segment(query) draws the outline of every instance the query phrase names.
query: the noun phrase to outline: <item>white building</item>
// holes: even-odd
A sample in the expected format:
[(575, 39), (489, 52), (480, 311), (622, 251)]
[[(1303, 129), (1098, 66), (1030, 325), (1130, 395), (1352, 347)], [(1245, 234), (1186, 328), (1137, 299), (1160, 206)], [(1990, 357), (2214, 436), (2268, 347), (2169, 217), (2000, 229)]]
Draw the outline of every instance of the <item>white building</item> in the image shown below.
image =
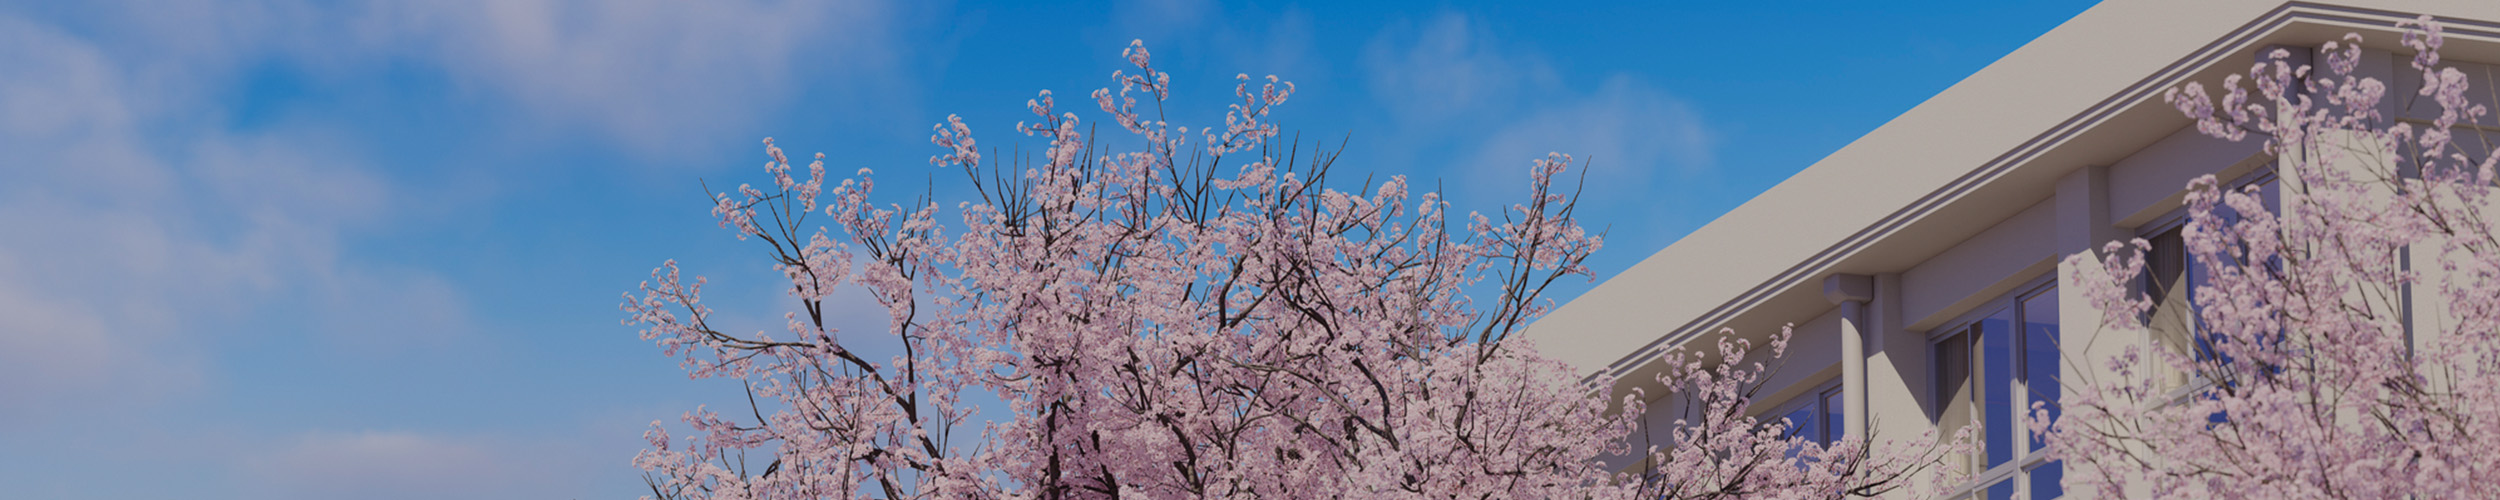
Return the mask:
[[(1874, 432), (1876, 439), (1914, 437), (1932, 428), (1947, 434), (1970, 422), (2003, 423), (2032, 400), (2056, 398), (2052, 378), (2072, 378), (2078, 368), (2056, 358), (2098, 359), (2126, 345), (2157, 342), (2142, 332), (2102, 332), (2099, 317), (2070, 285), (2060, 260), (2118, 238), (2158, 239), (2180, 223), (2185, 184), (2199, 175), (2214, 174), (2227, 183), (2271, 183), (2271, 160), (2257, 143), (2209, 139), (2162, 99), (2163, 91), (2196, 81), (2213, 87), (2279, 46), (2304, 59), (2313, 48), (2355, 31), (2367, 38), (2362, 73), (2390, 84), (2389, 116), (2426, 122), (2438, 112), (2434, 104), (2407, 105), (2418, 86), (2396, 24), (2428, 13), (2448, 26), (2444, 58), (2474, 75), (2475, 90), (2492, 89), (2500, 60), (2500, 0), (2334, 0), (2330, 3), (2253, 0), (2112, 0), (2090, 9), (1563, 306), (1526, 332), (1546, 351), (1593, 375), (1611, 374), (1627, 386), (1646, 382), (1660, 369), (1651, 360), (1668, 347), (1711, 341), (1725, 327), (1759, 339), (1795, 323), (1798, 335), (1785, 367), (1766, 385), (1755, 407), (1766, 418), (1790, 417), (1809, 422), (1818, 437)], [(1972, 460), (1978, 475), (1965, 491), (1980, 498), (2053, 498), (2060, 465), (2043, 460), (2011, 425), (1990, 425), (1983, 437), (1993, 452)]]

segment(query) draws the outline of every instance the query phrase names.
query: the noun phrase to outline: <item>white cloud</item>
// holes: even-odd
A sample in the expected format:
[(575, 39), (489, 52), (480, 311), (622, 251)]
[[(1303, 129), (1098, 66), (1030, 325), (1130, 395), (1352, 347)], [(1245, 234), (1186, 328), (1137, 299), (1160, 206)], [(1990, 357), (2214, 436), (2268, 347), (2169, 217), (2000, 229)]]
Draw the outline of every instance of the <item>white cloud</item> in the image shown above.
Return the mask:
[[(285, 293), (357, 290), (427, 308), (412, 313), (452, 320), (441, 327), (459, 330), (460, 295), (447, 287), (372, 286), (362, 276), (388, 275), (423, 284), (432, 274), (341, 259), (342, 233), (382, 220), (394, 194), (372, 167), (328, 147), (318, 127), (292, 127), (243, 136), (213, 129), (163, 133), (215, 108), (206, 104), (165, 101), (165, 96), (202, 95), (191, 83), (151, 75), (218, 73), (210, 60), (118, 59), (96, 44), (50, 27), (0, 14), (0, 144), (0, 220), (0, 287), (0, 390), (0, 400), (14, 401), (0, 422), (42, 418), (54, 411), (103, 411), (202, 384), (201, 366), (224, 331)], [(290, 312), (319, 321), (336, 309)], [(355, 333), (357, 329), (342, 325), (329, 333)]]
[[(1110, 39), (1101, 40), (1120, 45), (1099, 47), (1095, 55), (1112, 56), (1131, 39), (1141, 39), (1158, 57), (1158, 64), (1179, 78), (1190, 78), (1179, 88), (1220, 89), (1217, 100), (1228, 99), (1233, 74), (1246, 74), (1256, 78), (1272, 74), (1287, 80), (1324, 81), (1329, 78), (1327, 65), (1314, 54), (1315, 28), (1309, 12), (1295, 5), (1272, 12), (1259, 10), (1257, 6), (1220, 4), (1209, 0), (1122, 0), (1111, 5)], [(1205, 76), (1191, 77), (1192, 68), (1202, 68)]]
[(859, 94), (906, 92), (898, 68), (903, 48), (891, 41), (892, 7), (879, 2), (690, 2), (671, 0), (480, 0), (406, 3), (362, 13), (353, 31), (377, 48), (415, 46), (460, 81), (497, 92), (552, 123), (599, 130), (626, 148), (648, 154), (683, 154), (682, 136), (753, 123), (797, 93), (795, 77), (836, 70), (841, 78), (816, 83)]
[(306, 66), (315, 80), (415, 69), (434, 72), (511, 113), (498, 117), (517, 131), (559, 138), (583, 132), (632, 153), (673, 157), (700, 152), (688, 137), (753, 126), (804, 92), (821, 92), (871, 106), (898, 107), (894, 94), (910, 94), (907, 47), (895, 40), (899, 5), (882, 0), (693, 2), (672, 0), (461, 0), (354, 5), (292, 0), (71, 4), (54, 10), (46, 21), (83, 26), (110, 37), (102, 41), (115, 62), (147, 61), (130, 68), (134, 79), (152, 84), (147, 92), (127, 96), (137, 105), (160, 108), (192, 107), (239, 72), (273, 61)]
[[(179, 194), (178, 184), (129, 132), (142, 119), (121, 96), (127, 91), (125, 73), (92, 47), (47, 28), (0, 16), (0, 69), (0, 117), (0, 171), (12, 180), (0, 184), (0, 240), (0, 368), (0, 399), (17, 402), (0, 415), (0, 422), (31, 418), (51, 404), (76, 398), (107, 405), (124, 402), (129, 395), (163, 389), (137, 386), (186, 379), (167, 369), (178, 365), (142, 353), (151, 336), (136, 333), (171, 326), (170, 315), (158, 308), (163, 288), (186, 285), (164, 271), (180, 264), (202, 271), (226, 271), (212, 258), (194, 264), (190, 248), (176, 248), (160, 224), (139, 207)], [(141, 292), (118, 298), (114, 291)]]
[(1411, 128), (1453, 123), (1462, 119), (1483, 119), (1488, 115), (1509, 110), (1524, 97), (1553, 91), (1561, 81), (1542, 57), (1505, 51), (1484, 26), (1461, 14), (1446, 11), (1420, 26), (1397, 26), (1384, 30), (1367, 45), (1362, 58), (1367, 83), (1374, 98), (1383, 104), (1395, 119)]
[(0, 399), (14, 403), (0, 406), (0, 423), (32, 419), (40, 408), (31, 403), (68, 401), (98, 387), (89, 385), (95, 381), (120, 381), (112, 367), (126, 365), (116, 354), (126, 346), (118, 346), (94, 313), (77, 304), (51, 300), (7, 283), (0, 283)]
[(1588, 185), (1581, 202), (1590, 209), (1613, 210), (1658, 207), (1646, 198), (1658, 192), (1659, 184), (1703, 175), (1714, 163), (1714, 136), (1701, 114), (1690, 104), (1665, 90), (1627, 75), (1612, 75), (1589, 85), (1567, 80), (1538, 54), (1506, 46), (1481, 23), (1457, 13), (1443, 13), (1418, 27), (1392, 27), (1375, 37), (1364, 54), (1365, 75), (1374, 99), (1383, 104), (1391, 130), (1385, 148), (1395, 151), (1441, 151), (1448, 157), (1405, 152), (1404, 163), (1447, 162), (1462, 200), (1519, 200), (1530, 162), (1559, 151), (1589, 164), (1589, 178), (1606, 180)]
[(0, 263), (0, 400), (14, 401), (0, 423), (33, 417), (64, 397), (137, 401), (199, 383), (216, 338), (263, 308), (289, 300), (306, 302), (288, 310), (337, 345), (374, 352), (439, 342), (469, 329), (466, 302), (457, 287), (433, 272), (358, 259), (344, 251), (351, 233), (383, 227), (425, 193), (402, 192), (372, 161), (344, 148), (334, 123), (295, 121), (230, 132), (221, 119), (236, 112), (218, 101), (252, 68), (275, 61), (307, 67), (317, 84), (412, 61), (518, 108), (502, 118), (516, 129), (579, 130), (642, 154), (694, 153), (682, 138), (756, 121), (803, 90), (795, 84), (820, 71), (853, 72), (834, 79), (874, 91), (893, 87), (898, 47), (888, 42), (889, 6), (881, 3), (514, 0), (345, 6), (275, 0), (252, 2), (64, 5), (37, 22), (0, 8), (0, 152)]
[[(123, 100), (125, 76), (97, 48), (65, 36), (56, 30), (0, 15), (0, 67), (9, 69), (0, 73), (0, 141), (6, 141), (10, 154), (0, 157), (0, 171), (28, 182), (38, 181), (64, 183), (79, 189), (122, 189), (160, 194), (171, 188), (158, 169), (148, 161), (125, 131), (135, 124), (134, 110)], [(39, 168), (36, 162), (76, 161), (75, 167)], [(63, 157), (51, 156), (55, 152), (76, 154)]]
[(1149, 47), (1161, 47), (1176, 41), (1170, 39), (1200, 31), (1210, 17), (1221, 13), (1222, 6), (1210, 0), (1121, 0), (1113, 3), (1111, 8), (1114, 18), (1113, 26), (1124, 39), (1142, 39), (1149, 43)]
[[(1592, 94), (1537, 107), (1526, 115), (1500, 127), (1472, 153), (1468, 178), (1489, 181), (1490, 185), (1514, 188), (1525, 180), (1529, 162), (1551, 151), (1574, 155), (1575, 163), (1586, 163), (1589, 177), (1607, 181), (1590, 185), (1585, 203), (1634, 202), (1658, 182), (1684, 179), (1713, 165), (1713, 135), (1689, 104), (1667, 93), (1625, 76), (1610, 78)], [(1495, 199), (1517, 199), (1524, 191), (1488, 193)]]
[(1297, 7), (1290, 7), (1271, 17), (1261, 17), (1263, 23), (1255, 29), (1229, 25), (1208, 35), (1223, 64), (1218, 66), (1254, 76), (1273, 74), (1289, 81), (1325, 81), (1331, 77), (1327, 68), (1313, 52), (1315, 29), (1310, 13)]
[(282, 499), (354, 498), (376, 500), (407, 498), (553, 498), (581, 478), (573, 465), (546, 450), (525, 450), (486, 441), (400, 432), (365, 432), (357, 433), (309, 433), (297, 437), (290, 444), (243, 459), (240, 466), (255, 497)]
[[(861, 100), (894, 100), (905, 48), (890, 44), (888, 5), (880, 3), (511, 0), (339, 7), (292, 1), (61, 5), (30, 14), (0, 5), (0, 245), (0, 428), (32, 428), (110, 419), (119, 426), (228, 444), (288, 428), (300, 415), (252, 414), (246, 423), (218, 422), (220, 405), (168, 408), (219, 396), (218, 383), (243, 362), (292, 362), (254, 354), (221, 360), (251, 335), (310, 342), (309, 354), (359, 359), (417, 348), (472, 345), (468, 297), (441, 273), (359, 255), (359, 236), (393, 231), (412, 206), (441, 199), (407, 183), (353, 145), (351, 117), (289, 116), (238, 131), (224, 121), (239, 111), (227, 105), (252, 71), (271, 65), (303, 71), (309, 86), (372, 81), (380, 71), (433, 71), (500, 106), (489, 125), (595, 139), (644, 155), (696, 153), (681, 138), (760, 122), (831, 73), (831, 89), (857, 88)], [(403, 432), (311, 433), (262, 451), (131, 438), (137, 430), (95, 440), (19, 435), (28, 446), (0, 446), (0, 463), (56, 462), (56, 455), (86, 456), (85, 467), (0, 471), (0, 483), (70, 490), (91, 476), (152, 459), (186, 469), (215, 470), (263, 498), (476, 498), (499, 494), (552, 499), (561, 488), (585, 489), (587, 471), (621, 469), (632, 448), (587, 451), (578, 443), (639, 433), (634, 426), (625, 433), (561, 435), (519, 446), (507, 440)], [(197, 485), (192, 494), (215, 497), (224, 485)], [(282, 403), (318, 402), (332, 395), (309, 394)]]
[(367, 355), (405, 355), (406, 351), (422, 352), (451, 348), (476, 349), (487, 340), (475, 337), (466, 299), (457, 286), (435, 274), (418, 270), (349, 268), (315, 283), (312, 288), (315, 327), (330, 333), (332, 346)]

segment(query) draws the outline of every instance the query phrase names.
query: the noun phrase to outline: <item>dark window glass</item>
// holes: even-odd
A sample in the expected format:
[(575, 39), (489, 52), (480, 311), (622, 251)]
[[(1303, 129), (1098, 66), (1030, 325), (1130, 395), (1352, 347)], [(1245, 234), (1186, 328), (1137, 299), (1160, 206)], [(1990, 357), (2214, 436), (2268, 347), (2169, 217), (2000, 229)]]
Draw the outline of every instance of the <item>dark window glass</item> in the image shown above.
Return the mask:
[[(1970, 382), (1971, 369), (1973, 362), (1970, 355), (1970, 334), (1958, 333), (1946, 337), (1935, 344), (1934, 349), (1935, 398), (1939, 428), (1944, 436), (1950, 436), (1971, 424), (1973, 392)], [(1954, 467), (1970, 467), (1965, 457), (1955, 459)]]
[(2010, 478), (1994, 484), (1988, 487), (1985, 494), (1986, 498), (1990, 500), (2012, 500), (2016, 491), (2014, 482)]
[(2187, 263), (2182, 234), (2183, 228), (2173, 228), (2146, 239), (2151, 247), (2146, 256), (2146, 266), (2143, 283), (2146, 294), (2158, 308), (2173, 293), (2184, 292), (2182, 283), (2177, 282), (2186, 269)]
[(1980, 322), (1979, 348), (1983, 355), (1979, 369), (1983, 393), (1980, 422), (1983, 427), (1986, 461), (1984, 467), (1994, 467), (2012, 459), (2017, 448), (2015, 440), (2015, 415), (2020, 409), (2012, 387), (2016, 366), (2017, 347), (2014, 336), (2014, 309), (2001, 309)]
[(2011, 499), (2027, 485), (2029, 497), (2047, 500), (2061, 495), (2062, 466), (2053, 462), (2034, 465), (2016, 460), (2046, 446), (2039, 439), (2025, 439), (2030, 433), (2021, 423), (2034, 403), (2041, 403), (2049, 420), (2057, 418), (2062, 389), (2060, 380), (2063, 363), (2059, 305), (2054, 288), (2039, 290), (1992, 310), (1958, 334), (1950, 335), (1935, 344), (1935, 393), (1939, 401), (1939, 428), (1954, 431), (1968, 425), (1982, 426), (1974, 437), (1982, 451), (1956, 467), (1968, 467), (1975, 473), (2003, 467), (2034, 466), (1973, 490), (1974, 498)]
[(2062, 484), (2062, 461), (2051, 461), (2029, 471), (2030, 477), (2030, 499), (2035, 500), (2051, 500), (2061, 497), (2063, 493)]
[(1950, 407), (1953, 402), (1968, 401), (1967, 386), (1971, 362), (1968, 350), (1968, 341), (1966, 335), (1956, 334), (1939, 341), (1935, 346), (1935, 370), (1937, 386), (1935, 396), (1938, 400), (1946, 403), (1939, 407)]
[(2191, 311), (2190, 291), (2193, 285), (2188, 278), (2190, 263), (2184, 248), (2181, 228), (2174, 228), (2147, 239), (2152, 246), (2146, 256), (2146, 268), (2143, 280), (2145, 294), (2152, 304), (2145, 319), (2152, 340), (2160, 348), (2182, 355), (2192, 354), (2190, 333), (2194, 320)]
[[(2058, 413), (2057, 403), (2061, 393), (2059, 376), (2060, 368), (2058, 303), (2055, 291), (2051, 290), (2025, 298), (2022, 307), (2024, 326), (2024, 361), (2025, 381), (2032, 401), (2045, 402), (2052, 421)], [(2045, 444), (2034, 438), (2029, 450), (2040, 450)], [(2028, 413), (2028, 406), (2019, 411)]]
[(1788, 422), (1787, 437), (1804, 436), (1811, 440), (1819, 440), (1813, 431), (1818, 428), (1815, 409), (1812, 404), (1808, 404), (1793, 410), (1783, 416)]
[(1839, 440), (1845, 433), (1845, 410), (1844, 392), (1835, 390), (1824, 394), (1822, 403), (1824, 410), (1822, 442), (1828, 444)]

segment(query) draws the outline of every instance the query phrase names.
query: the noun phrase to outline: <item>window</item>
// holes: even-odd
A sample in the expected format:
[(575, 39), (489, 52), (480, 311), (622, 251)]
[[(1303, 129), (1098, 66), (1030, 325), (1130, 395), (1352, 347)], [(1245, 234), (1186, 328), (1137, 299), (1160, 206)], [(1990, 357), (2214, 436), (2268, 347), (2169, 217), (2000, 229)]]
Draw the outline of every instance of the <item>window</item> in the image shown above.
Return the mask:
[(1941, 403), (1940, 425), (1949, 432), (1973, 424), (1982, 426), (1976, 438), (1981, 449), (1967, 462), (1976, 479), (1968, 492), (1990, 500), (2012, 500), (2019, 491), (2036, 500), (2061, 497), (2062, 464), (2045, 460), (2044, 446), (2019, 424), (2034, 402), (2044, 403), (2054, 419), (2060, 394), (2059, 308), (2054, 287), (2044, 283), (1980, 308), (1969, 322), (1940, 330), (1946, 333), (1934, 343), (1936, 396)]
[[(2142, 291), (2154, 306), (2147, 313), (2147, 331), (2152, 344), (2170, 352), (2184, 354), (2188, 352), (2189, 332), (2194, 319), (2190, 316), (2190, 292), (2195, 284), (2189, 282), (2188, 264), (2189, 260), (2184, 250), (2183, 227), (2175, 226), (2146, 238), (2151, 245), (2146, 257), (2146, 269), (2140, 280)], [(2180, 381), (2174, 380), (2170, 383), (2175, 387)]]
[(1828, 445), (1840, 438), (1844, 434), (1843, 395), (1837, 384), (1828, 382), (1780, 407), (1773, 418), (1783, 418), (1792, 423), (1787, 437), (1803, 436), (1819, 444)]
[[(2183, 207), (2144, 227), (2141, 235), (2150, 245), (2143, 274), (2139, 279), (2139, 289), (2153, 305), (2144, 318), (2149, 345), (2202, 362), (2212, 360), (2213, 341), (2199, 334), (2196, 300), (2196, 290), (2208, 284), (2208, 266), (2187, 252), (2184, 237), (2190, 209)], [(2198, 374), (2173, 369), (2168, 364), (2155, 361), (2152, 369), (2174, 393), (2173, 399), (2211, 382), (2214, 374)], [(2269, 207), (2279, 211), (2279, 193), (2270, 168), (2229, 182), (2225, 189), (2236, 191), (2256, 185)], [(2217, 206), (2215, 213), (2227, 224), (2237, 222), (2238, 214), (2227, 206)]]

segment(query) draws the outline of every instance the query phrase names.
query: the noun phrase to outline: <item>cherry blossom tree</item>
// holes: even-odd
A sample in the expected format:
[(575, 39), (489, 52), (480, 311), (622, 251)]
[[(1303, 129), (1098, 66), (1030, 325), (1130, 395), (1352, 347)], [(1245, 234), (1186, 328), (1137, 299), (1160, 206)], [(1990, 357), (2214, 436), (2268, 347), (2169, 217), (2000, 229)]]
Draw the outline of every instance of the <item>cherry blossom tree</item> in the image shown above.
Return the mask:
[[(1525, 164), (1527, 199), (1495, 215), (1453, 216), (1439, 193), (1414, 194), (1405, 177), (1365, 178), (1350, 192), (1331, 187), (1332, 150), (1272, 145), (1279, 131), (1270, 113), (1294, 93), (1292, 83), (1240, 76), (1223, 126), (1197, 129), (1169, 124), (1162, 113), (1174, 89), (1140, 43), (1122, 52), (1134, 68), (1091, 97), (1123, 135), (1099, 136), (1045, 91), (1026, 105), (1036, 118), (1013, 129), (1048, 144), (1006, 168), (979, 149), (968, 124), (953, 115), (934, 129), (935, 167), (961, 172), (978, 197), (947, 208), (932, 200), (878, 206), (872, 171), (831, 182), (822, 153), (801, 172), (767, 139), (769, 185), (716, 194), (712, 213), (740, 238), (759, 242), (799, 303), (780, 332), (722, 332), (700, 296), (703, 278), (684, 279), (673, 260), (626, 298), (627, 319), (696, 377), (741, 380), (749, 389), (748, 409), (727, 415), (700, 407), (683, 419), (694, 434), (679, 439), (656, 421), (636, 462), (659, 498), (1182, 498), (1235, 497), (1590, 498), (1829, 497), (1887, 492), (1935, 457), (1917, 446), (1893, 460), (1852, 439), (1829, 447), (1787, 435), (1785, 422), (1751, 419), (1746, 405), (1763, 367), (1744, 364), (1749, 343), (1726, 340), (1719, 363), (1673, 354), (1676, 371), (1659, 381), (1699, 401), (1707, 416), (1663, 445), (1633, 451), (1628, 440), (1645, 396), (1609, 394), (1513, 334), (1553, 306), (1544, 293), (1559, 280), (1590, 275), (1584, 262), (1602, 240), (1576, 223), (1574, 199), (1562, 183), (1571, 158), (1557, 153)], [(839, 331), (828, 326), (834, 291), (861, 288), (887, 313), (884, 332)], [(854, 348), (863, 334), (891, 337), (902, 352), (878, 359)], [(1600, 459), (1637, 453), (1651, 457), (1625, 473)]]
[[(1684, 410), (1663, 429), (1635, 433), (1634, 442), (1653, 443), (1644, 447), (1645, 459), (1630, 482), (1634, 499), (1832, 498), (1881, 495), (1898, 491), (1911, 498), (1932, 498), (1962, 483), (1967, 474), (1948, 466), (1948, 458), (1972, 453), (1974, 429), (1964, 428), (1942, 443), (1932, 430), (1913, 440), (1873, 441), (1871, 436), (1846, 436), (1826, 445), (1792, 432), (1796, 424), (1783, 419), (1768, 421), (1751, 416), (1753, 398), (1784, 358), (1794, 330), (1787, 328), (1769, 340), (1768, 358), (1749, 360), (1753, 343), (1725, 329), (1716, 341), (1716, 356), (1697, 355), (1678, 345), (1659, 356), (1667, 369), (1654, 378)], [(1641, 415), (1651, 410), (1637, 391), (1623, 399), (1627, 415)], [(1663, 430), (1664, 440), (1652, 436)]]
[[(2487, 108), (2472, 101), (2466, 72), (2440, 63), (2441, 28), (2426, 16), (2408, 25), (2402, 44), (2415, 52), (2409, 70), (2422, 75), (2420, 92), (2385, 106), (2389, 84), (2357, 73), (2365, 52), (2356, 33), (2318, 49), (2323, 67), (2296, 64), (2280, 49), (2242, 78), (2231, 76), (2219, 104), (2197, 83), (2170, 92), (2166, 98), (2212, 137), (2263, 141), (2280, 181), (2279, 211), (2260, 188), (2227, 189), (2210, 175), (2189, 184), (2190, 217), (2183, 231), (2184, 251), (2196, 264), (2192, 290), (2173, 291), (2174, 304), (2162, 306), (2141, 289), (2152, 245), (2141, 239), (2073, 257), (2073, 263), (2107, 271), (2084, 287), (2112, 329), (2166, 328), (2149, 322), (2161, 308), (2185, 308), (2182, 339), (2167, 348), (2133, 348), (2107, 361), (2104, 374), (2069, 390), (2062, 408), (2036, 407), (2029, 426), (2047, 437), (2054, 455), (2081, 465), (2067, 478), (2110, 499), (2136, 494), (2209, 498), (2500, 498), (2500, 454), (2489, 453), (2489, 443), (2500, 442), (2500, 242), (2493, 223), (2495, 164), (2486, 138), (2464, 124), (2491, 125)], [(2427, 123), (2399, 119), (2398, 108), (2439, 110)]]

